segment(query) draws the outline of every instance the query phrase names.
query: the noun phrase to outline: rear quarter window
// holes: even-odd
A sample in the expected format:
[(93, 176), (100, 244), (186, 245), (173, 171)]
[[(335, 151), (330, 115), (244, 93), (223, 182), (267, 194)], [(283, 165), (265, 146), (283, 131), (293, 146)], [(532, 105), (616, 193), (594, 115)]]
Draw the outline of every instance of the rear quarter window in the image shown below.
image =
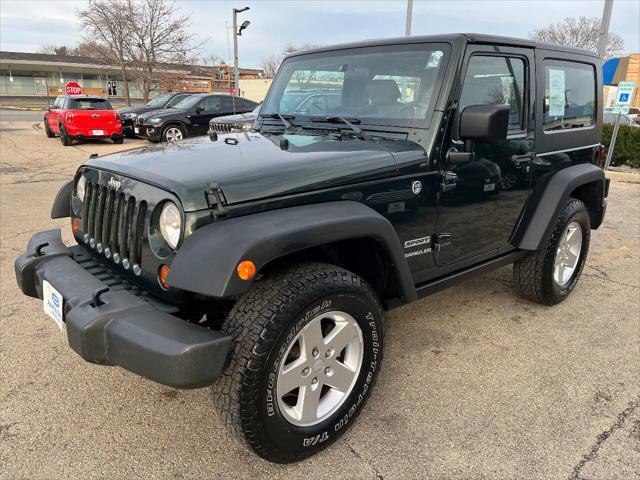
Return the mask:
[(543, 130), (545, 133), (589, 127), (595, 124), (597, 108), (596, 101), (596, 73), (593, 66), (576, 62), (548, 60), (544, 62)]

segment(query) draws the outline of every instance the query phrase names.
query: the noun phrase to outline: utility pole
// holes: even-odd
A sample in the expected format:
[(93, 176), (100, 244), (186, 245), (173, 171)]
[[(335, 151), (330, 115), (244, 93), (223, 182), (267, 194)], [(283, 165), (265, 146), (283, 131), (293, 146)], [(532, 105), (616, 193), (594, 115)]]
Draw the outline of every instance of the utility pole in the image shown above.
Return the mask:
[(600, 59), (603, 60), (607, 40), (610, 22), (613, 3), (613, 0), (604, 0), (604, 6), (600, 29), (599, 33), (598, 44), (598, 54)]
[[(239, 87), (239, 77), (238, 54), (238, 35), (242, 33), (238, 31), (237, 18), (237, 14), (245, 11), (249, 10), (249, 7), (245, 7), (240, 9), (233, 8), (233, 23), (234, 55), (234, 87), (235, 95), (239, 96), (240, 92)], [(248, 26), (248, 22), (246, 22)]]
[(407, 0), (407, 4), (406, 23), (405, 36), (411, 36), (412, 22), (412, 14), (413, 0)]

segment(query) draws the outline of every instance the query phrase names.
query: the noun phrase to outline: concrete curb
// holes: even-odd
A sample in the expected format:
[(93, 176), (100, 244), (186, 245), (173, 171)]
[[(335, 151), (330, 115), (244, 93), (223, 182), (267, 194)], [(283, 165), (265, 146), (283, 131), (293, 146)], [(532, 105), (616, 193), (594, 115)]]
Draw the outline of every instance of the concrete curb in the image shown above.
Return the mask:
[(619, 172), (608, 170), (605, 175), (613, 181), (627, 183), (633, 183), (637, 184), (640, 183), (640, 173), (632, 172)]
[(8, 110), (27, 111), (43, 111), (44, 106), (21, 106), (5, 105), (1, 105), (0, 103), (0, 108)]

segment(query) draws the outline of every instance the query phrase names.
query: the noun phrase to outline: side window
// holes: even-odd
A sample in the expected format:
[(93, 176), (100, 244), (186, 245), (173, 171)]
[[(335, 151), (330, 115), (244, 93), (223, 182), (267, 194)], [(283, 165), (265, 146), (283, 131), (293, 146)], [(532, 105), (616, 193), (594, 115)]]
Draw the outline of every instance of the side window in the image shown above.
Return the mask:
[(234, 106), (234, 98), (230, 97), (224, 97), (223, 96), (222, 101), (223, 112), (233, 112), (236, 110), (241, 109), (241, 104), (240, 100), (236, 99), (235, 102), (235, 109)]
[(543, 108), (544, 117), (543, 126), (543, 131), (554, 131), (588, 127), (595, 123), (596, 109), (595, 71), (593, 66), (573, 62), (557, 61), (544, 61), (545, 77), (545, 88)]
[(509, 105), (510, 109), (509, 130), (524, 130), (525, 80), (525, 66), (523, 58), (475, 55), (470, 58), (465, 77), (460, 103), (460, 112), (468, 105)]
[(60, 109), (63, 107), (64, 101), (64, 97), (59, 97), (54, 101), (53, 108), (54, 109)]
[(186, 95), (177, 95), (170, 100), (170, 102), (168, 102), (165, 108), (173, 108), (173, 106), (174, 106), (182, 100), (189, 96), (190, 95), (184, 94)]
[(205, 99), (201, 104), (204, 108), (205, 113), (206, 112), (217, 112), (220, 110), (221, 104), (220, 97), (218, 96), (210, 96)]

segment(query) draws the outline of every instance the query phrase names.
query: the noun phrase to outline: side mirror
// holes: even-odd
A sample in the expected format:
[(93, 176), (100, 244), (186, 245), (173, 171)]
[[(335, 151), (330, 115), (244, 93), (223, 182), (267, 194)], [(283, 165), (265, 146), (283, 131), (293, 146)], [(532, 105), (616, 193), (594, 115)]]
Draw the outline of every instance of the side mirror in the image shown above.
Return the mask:
[(50, 106), (46, 106), (42, 109), (45, 111), (49, 112), (51, 109), (51, 107)]
[(197, 112), (195, 113), (200, 113), (204, 111), (204, 106), (200, 106), (196, 107), (195, 111)]
[(460, 117), (459, 138), (465, 142), (465, 152), (473, 152), (474, 143), (502, 143), (506, 141), (509, 123), (509, 105), (472, 105), (466, 107), (462, 112)]

